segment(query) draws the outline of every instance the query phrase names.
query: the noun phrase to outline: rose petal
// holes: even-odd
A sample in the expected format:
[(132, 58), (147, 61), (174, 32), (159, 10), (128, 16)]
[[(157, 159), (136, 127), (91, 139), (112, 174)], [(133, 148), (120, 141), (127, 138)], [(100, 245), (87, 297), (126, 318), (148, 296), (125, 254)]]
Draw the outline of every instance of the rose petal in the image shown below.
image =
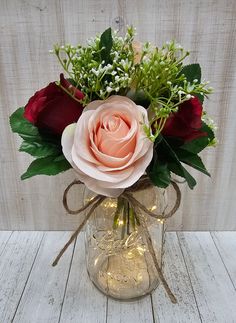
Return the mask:
[(74, 140), (74, 136), (76, 128), (76, 123), (74, 123), (69, 125), (64, 129), (61, 139), (62, 149), (63, 153), (67, 160), (71, 163), (72, 163), (72, 160), (71, 153)]

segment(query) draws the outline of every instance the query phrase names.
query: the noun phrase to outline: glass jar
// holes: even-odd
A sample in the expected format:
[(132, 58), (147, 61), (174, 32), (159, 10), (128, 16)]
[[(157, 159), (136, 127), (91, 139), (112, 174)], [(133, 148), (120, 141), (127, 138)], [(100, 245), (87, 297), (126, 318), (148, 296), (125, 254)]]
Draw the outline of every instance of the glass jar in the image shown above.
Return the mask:
[[(157, 273), (152, 256), (149, 250), (146, 237), (143, 228), (137, 216), (127, 200), (120, 198), (106, 198), (95, 210), (88, 221), (86, 226), (85, 241), (87, 270), (90, 278), (97, 288), (105, 294), (113, 298), (125, 300), (138, 298), (150, 293), (156, 288), (159, 282)], [(156, 187), (152, 187), (144, 190), (132, 193), (133, 196), (149, 210), (157, 214), (161, 214), (165, 209), (167, 204), (166, 191)], [(162, 260), (162, 250), (164, 231), (164, 222), (145, 214), (142, 214), (151, 237), (157, 260), (160, 267)], [(85, 188), (84, 195), (85, 204), (96, 195)]]

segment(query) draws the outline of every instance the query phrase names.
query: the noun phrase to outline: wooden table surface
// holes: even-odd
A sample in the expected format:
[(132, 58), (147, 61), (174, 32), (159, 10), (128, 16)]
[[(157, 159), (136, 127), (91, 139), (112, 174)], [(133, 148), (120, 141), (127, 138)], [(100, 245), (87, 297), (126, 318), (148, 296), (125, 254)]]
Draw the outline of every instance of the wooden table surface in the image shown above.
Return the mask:
[(122, 302), (109, 299), (100, 293), (89, 280), (86, 270), (84, 258), (84, 247), (83, 234), (81, 234), (73, 246), (72, 244), (55, 269), (51, 265), (52, 261), (71, 233), (67, 232), (11, 232), (1, 231), (0, 236), (0, 323), (6, 323), (10, 322), (35, 323), (73, 322), (80, 323), (117, 323), (139, 323), (179, 322), (236, 323), (236, 232), (193, 232), (167, 233), (166, 238), (164, 265), (164, 271), (170, 285), (178, 299), (178, 305), (171, 304), (162, 287), (158, 287), (153, 294), (138, 301), (130, 302)]

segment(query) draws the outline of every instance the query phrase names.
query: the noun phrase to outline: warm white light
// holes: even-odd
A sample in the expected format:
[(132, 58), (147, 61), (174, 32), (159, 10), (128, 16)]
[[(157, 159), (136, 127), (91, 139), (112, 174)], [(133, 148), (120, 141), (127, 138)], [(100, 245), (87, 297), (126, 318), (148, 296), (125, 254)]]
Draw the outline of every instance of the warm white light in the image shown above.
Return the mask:
[(155, 205), (153, 205), (150, 210), (151, 211), (153, 211), (157, 209), (157, 206)]

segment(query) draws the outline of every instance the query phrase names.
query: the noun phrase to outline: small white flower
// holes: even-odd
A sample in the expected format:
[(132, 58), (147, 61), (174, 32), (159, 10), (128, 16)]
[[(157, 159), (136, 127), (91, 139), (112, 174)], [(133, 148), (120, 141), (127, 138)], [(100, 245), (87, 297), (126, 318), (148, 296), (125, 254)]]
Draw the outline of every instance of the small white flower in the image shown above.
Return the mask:
[(109, 93), (113, 91), (113, 89), (109, 86), (107, 86), (106, 89), (107, 92)]

